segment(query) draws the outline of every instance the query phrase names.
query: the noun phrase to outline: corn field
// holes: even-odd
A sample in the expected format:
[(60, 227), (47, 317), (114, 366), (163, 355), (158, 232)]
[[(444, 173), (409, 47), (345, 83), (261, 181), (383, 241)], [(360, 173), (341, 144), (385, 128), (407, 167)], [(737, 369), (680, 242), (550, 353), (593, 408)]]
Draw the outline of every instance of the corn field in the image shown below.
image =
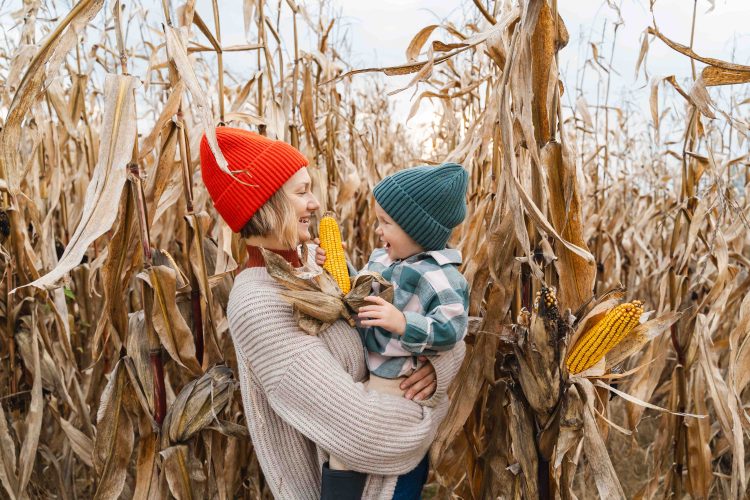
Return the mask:
[[(438, 499), (591, 498), (747, 498), (750, 450), (750, 113), (750, 67), (708, 57), (646, 25), (638, 65), (645, 64), (650, 46), (664, 44), (694, 69), (689, 85), (670, 76), (651, 80), (650, 116), (609, 98), (608, 45), (592, 45), (587, 70), (607, 92), (591, 104), (562, 83), (557, 64), (570, 39), (556, 0), (475, 0), (465, 3), (465, 24), (432, 24), (416, 30), (400, 67), (359, 68), (349, 65), (333, 10), (327, 2), (243, 0), (247, 45), (223, 44), (218, 0), (203, 12), (193, 0), (156, 2), (147, 9), (139, 2), (17, 0), (0, 4), (15, 27), (0, 48), (0, 357), (0, 490), (6, 498), (270, 498), (245, 423), (225, 309), (234, 276), (245, 260), (244, 244), (215, 213), (201, 180), (197, 146), (204, 131), (215, 147), (215, 125), (244, 127), (293, 144), (309, 158), (316, 197), (338, 217), (353, 265), (360, 266), (376, 244), (372, 189), (381, 178), (407, 166), (457, 161), (469, 170), (468, 217), (450, 241), (464, 253), (463, 271), (471, 286), (467, 356), (451, 391), (451, 408), (431, 451), (431, 473), (425, 494)], [(574, 344), (618, 303), (643, 300), (641, 323), (592, 367), (574, 374), (565, 361)], [(440, 109), (417, 147), (393, 116), (388, 97), (372, 74), (407, 75), (413, 115), (425, 99)], [(223, 62), (227, 53), (240, 53), (253, 74), (247, 79)]]

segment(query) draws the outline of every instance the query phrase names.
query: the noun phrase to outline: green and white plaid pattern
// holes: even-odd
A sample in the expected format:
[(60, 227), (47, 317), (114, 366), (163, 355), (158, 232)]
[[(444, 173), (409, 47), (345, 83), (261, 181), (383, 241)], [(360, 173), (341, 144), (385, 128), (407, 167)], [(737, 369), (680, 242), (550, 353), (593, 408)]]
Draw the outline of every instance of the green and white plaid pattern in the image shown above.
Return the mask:
[(394, 286), (394, 306), (403, 312), (406, 319), (406, 329), (403, 336), (397, 336), (379, 327), (359, 328), (368, 356), (368, 367), (371, 373), (384, 378), (394, 378), (411, 373), (417, 366), (417, 355), (434, 355), (451, 348), (465, 336), (467, 330), (469, 294), (467, 281), (456, 267), (463, 261), (460, 252), (454, 249), (423, 252), (399, 261), (392, 261), (384, 249), (376, 249), (371, 256), (365, 270), (379, 273)]

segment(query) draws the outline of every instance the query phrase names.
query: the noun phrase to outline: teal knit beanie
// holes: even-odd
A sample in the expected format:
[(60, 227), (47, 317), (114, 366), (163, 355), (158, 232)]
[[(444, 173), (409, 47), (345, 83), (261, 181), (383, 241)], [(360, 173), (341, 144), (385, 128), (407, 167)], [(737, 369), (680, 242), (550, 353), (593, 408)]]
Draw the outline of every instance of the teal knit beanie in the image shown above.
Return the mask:
[(423, 166), (405, 169), (383, 179), (374, 189), (374, 195), (377, 202), (390, 217), (415, 241), (426, 250), (444, 250), (453, 228), (463, 221), (466, 215), (466, 205), (465, 198), (468, 181), (468, 173), (460, 164), (446, 163), (437, 167)]

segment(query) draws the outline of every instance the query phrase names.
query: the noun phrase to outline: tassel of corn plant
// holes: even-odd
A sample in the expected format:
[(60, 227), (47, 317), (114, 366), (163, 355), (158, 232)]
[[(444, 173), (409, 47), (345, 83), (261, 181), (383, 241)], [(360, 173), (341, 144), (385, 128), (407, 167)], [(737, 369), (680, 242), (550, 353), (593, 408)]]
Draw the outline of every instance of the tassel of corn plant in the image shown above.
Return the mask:
[(639, 322), (643, 310), (641, 301), (637, 300), (629, 303), (620, 304), (612, 309), (592, 328), (587, 331), (578, 341), (566, 359), (566, 366), (571, 374), (576, 374), (588, 369), (595, 365), (631, 331)]
[(350, 279), (343, 249), (340, 230), (332, 212), (327, 212), (321, 220), (319, 226), (319, 230), (320, 246), (326, 251), (326, 261), (324, 267), (336, 280), (343, 293), (346, 294), (350, 291), (351, 287)]

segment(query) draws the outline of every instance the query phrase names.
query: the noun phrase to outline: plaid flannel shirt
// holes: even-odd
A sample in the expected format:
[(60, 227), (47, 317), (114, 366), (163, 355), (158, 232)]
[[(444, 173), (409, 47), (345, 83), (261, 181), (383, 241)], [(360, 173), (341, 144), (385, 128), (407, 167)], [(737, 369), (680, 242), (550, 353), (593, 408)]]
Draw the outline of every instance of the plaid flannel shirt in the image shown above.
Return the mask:
[(394, 285), (394, 306), (405, 314), (406, 328), (403, 336), (397, 336), (379, 327), (359, 328), (368, 357), (368, 367), (371, 373), (384, 378), (394, 378), (411, 373), (417, 366), (417, 355), (433, 355), (451, 348), (465, 336), (467, 330), (469, 293), (467, 281), (457, 269), (462, 260), (460, 252), (454, 249), (423, 252), (402, 260), (392, 261), (384, 249), (377, 249), (372, 253), (364, 270), (377, 272)]

